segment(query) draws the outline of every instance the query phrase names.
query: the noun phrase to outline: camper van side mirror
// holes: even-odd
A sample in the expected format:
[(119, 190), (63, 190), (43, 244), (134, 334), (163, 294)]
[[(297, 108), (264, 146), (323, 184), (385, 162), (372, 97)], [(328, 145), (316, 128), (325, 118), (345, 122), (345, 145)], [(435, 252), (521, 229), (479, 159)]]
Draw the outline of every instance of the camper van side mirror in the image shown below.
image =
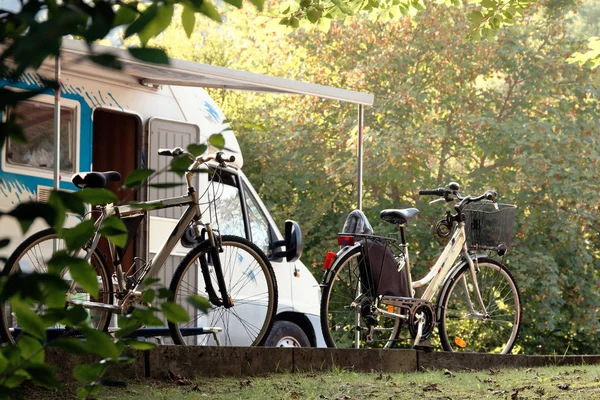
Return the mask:
[[(280, 261), (284, 256), (287, 262), (292, 262), (296, 261), (301, 257), (303, 249), (303, 243), (301, 230), (298, 224), (294, 221), (286, 220), (285, 225), (285, 238), (284, 240), (273, 243), (273, 252), (271, 256), (271, 261)], [(283, 247), (285, 250), (278, 250)]]

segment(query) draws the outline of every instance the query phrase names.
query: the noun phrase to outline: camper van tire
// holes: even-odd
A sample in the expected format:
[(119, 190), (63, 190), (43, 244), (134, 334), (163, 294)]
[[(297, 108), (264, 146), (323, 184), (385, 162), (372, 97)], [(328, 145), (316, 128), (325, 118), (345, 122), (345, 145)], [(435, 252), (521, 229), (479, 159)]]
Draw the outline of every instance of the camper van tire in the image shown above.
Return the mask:
[(277, 320), (274, 324), (270, 334), (264, 345), (266, 347), (311, 347), (309, 339), (303, 330), (299, 326), (292, 322), (283, 320)]
[[(54, 242), (57, 250), (64, 250), (66, 246), (64, 240), (60, 239), (54, 229), (46, 229), (32, 235), (19, 245), (9, 258), (2, 272), (3, 275), (10, 275), (18, 273), (48, 273), (48, 263), (54, 251)], [(90, 259), (90, 263), (96, 272), (99, 289), (99, 296), (92, 299), (89, 293), (76, 284), (67, 294), (67, 299), (83, 301), (90, 300), (107, 304), (113, 304), (113, 289), (110, 271), (104, 256), (97, 248)], [(18, 322), (14, 314), (11, 310), (11, 300), (0, 303), (0, 310), (1, 324), (0, 335), (3, 342), (16, 343), (20, 331)], [(89, 321), (94, 328), (103, 331), (107, 330), (111, 319), (111, 312), (104, 310), (86, 310)], [(60, 326), (48, 327), (48, 331), (57, 334), (64, 331)], [(66, 268), (60, 275), (71, 284), (69, 273)], [(81, 254), (74, 254), (82, 259), (86, 252), (81, 249)]]
[[(209, 255), (209, 241), (201, 242), (185, 256), (175, 271), (170, 286), (176, 302), (186, 310), (190, 316), (189, 321), (184, 323), (168, 322), (174, 344), (189, 345), (259, 346), (263, 344), (271, 329), (277, 308), (278, 295), (276, 279), (271, 265), (263, 251), (250, 241), (236, 236), (222, 235), (221, 240), (222, 249), (220, 257), (224, 280), (227, 284), (227, 291), (234, 305), (229, 309), (215, 304), (206, 312), (199, 311), (190, 305), (188, 298), (193, 295), (207, 298), (204, 274), (208, 272), (216, 291), (218, 286)], [(215, 329), (220, 330), (218, 343), (211, 332)]]

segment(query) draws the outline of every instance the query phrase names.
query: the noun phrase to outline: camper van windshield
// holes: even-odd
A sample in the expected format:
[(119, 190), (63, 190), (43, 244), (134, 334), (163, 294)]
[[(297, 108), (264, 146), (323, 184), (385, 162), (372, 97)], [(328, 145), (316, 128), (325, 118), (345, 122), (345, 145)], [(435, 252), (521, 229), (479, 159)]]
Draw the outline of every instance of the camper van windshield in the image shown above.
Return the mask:
[[(54, 107), (49, 104), (34, 102), (21, 102), (11, 111), (17, 114), (24, 131), (26, 142), (22, 143), (11, 140), (7, 142), (6, 161), (10, 164), (46, 169), (52, 169), (54, 165)], [(74, 146), (75, 124), (74, 110), (61, 106), (60, 153), (60, 160), (61, 170), (67, 172), (73, 172), (75, 150)]]

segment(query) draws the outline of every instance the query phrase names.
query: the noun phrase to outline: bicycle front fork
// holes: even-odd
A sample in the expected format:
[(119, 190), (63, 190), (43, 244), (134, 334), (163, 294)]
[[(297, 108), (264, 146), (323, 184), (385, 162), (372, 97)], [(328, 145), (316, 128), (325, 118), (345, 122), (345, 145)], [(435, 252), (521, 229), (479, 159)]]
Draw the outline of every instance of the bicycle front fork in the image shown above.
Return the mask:
[[(222, 306), (226, 308), (230, 308), (234, 306), (233, 300), (228, 294), (220, 260), (220, 253), (222, 252), (222, 248), (221, 244), (215, 236), (211, 226), (208, 222), (205, 226), (209, 243), (209, 250), (207, 254), (201, 256), (201, 269), (206, 286), (206, 291), (209, 297), (209, 301), (216, 306)], [(213, 285), (208, 266), (211, 261), (217, 280), (219, 290), (221, 297), (217, 295)]]

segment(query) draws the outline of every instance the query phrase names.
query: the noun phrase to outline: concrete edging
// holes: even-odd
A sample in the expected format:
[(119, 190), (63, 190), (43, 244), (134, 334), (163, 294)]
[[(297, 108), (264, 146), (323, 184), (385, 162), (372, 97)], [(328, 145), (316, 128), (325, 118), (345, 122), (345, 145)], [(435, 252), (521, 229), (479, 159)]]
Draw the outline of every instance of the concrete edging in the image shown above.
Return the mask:
[[(426, 352), (413, 350), (343, 349), (300, 348), (229, 347), (204, 347), (160, 346), (150, 351), (136, 351), (128, 353), (136, 356), (132, 364), (112, 367), (108, 376), (126, 379), (169, 379), (173, 375), (189, 378), (200, 376), (251, 376), (282, 372), (300, 372), (325, 371), (337, 368), (364, 372), (379, 371), (387, 373), (411, 372), (426, 369), (475, 370), (505, 368), (525, 368), (552, 365), (567, 365), (600, 364), (600, 356), (593, 355), (575, 356), (554, 356), (498, 355), (469, 353)], [(96, 361), (98, 357), (74, 355), (50, 347), (46, 354), (46, 361), (56, 368), (57, 378), (63, 381), (71, 380), (74, 366)]]

